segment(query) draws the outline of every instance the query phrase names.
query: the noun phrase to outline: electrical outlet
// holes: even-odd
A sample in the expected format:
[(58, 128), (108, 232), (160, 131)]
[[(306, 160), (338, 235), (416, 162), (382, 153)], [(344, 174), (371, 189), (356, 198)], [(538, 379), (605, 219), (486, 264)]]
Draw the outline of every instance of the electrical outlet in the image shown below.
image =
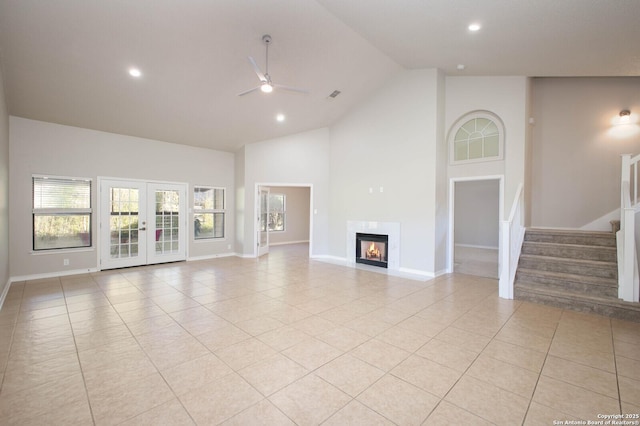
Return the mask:
[(231, 249), (231, 244), (228, 244), (228, 245), (227, 249)]
[(69, 259), (64, 259), (63, 261), (63, 265), (65, 266), (69, 266)]

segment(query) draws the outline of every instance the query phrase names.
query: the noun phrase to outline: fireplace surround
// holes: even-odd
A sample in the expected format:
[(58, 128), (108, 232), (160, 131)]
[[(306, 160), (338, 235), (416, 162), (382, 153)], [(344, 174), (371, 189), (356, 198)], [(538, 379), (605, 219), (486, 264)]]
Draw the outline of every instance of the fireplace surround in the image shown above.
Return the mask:
[[(354, 267), (370, 268), (370, 270), (374, 270), (381, 273), (396, 274), (400, 271), (400, 223), (392, 222), (358, 221), (348, 220), (346, 230), (346, 259), (348, 264)], [(356, 233), (384, 235), (388, 235), (387, 254), (387, 268), (374, 267), (356, 262)]]

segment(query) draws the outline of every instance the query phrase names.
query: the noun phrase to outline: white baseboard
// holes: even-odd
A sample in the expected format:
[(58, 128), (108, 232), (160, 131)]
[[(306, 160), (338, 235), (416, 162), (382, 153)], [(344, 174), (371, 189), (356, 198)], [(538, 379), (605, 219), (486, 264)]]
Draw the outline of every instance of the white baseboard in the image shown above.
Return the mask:
[(475, 248), (482, 249), (486, 249), (497, 250), (500, 248), (496, 246), (472, 245), (473, 244), (457, 244), (456, 242), (455, 247)]
[(33, 280), (51, 278), (65, 276), (78, 275), (99, 272), (99, 269), (95, 268), (89, 268), (85, 269), (74, 270), (64, 271), (60, 271), (48, 273), (11, 277), (9, 281), (14, 282)]
[(378, 273), (421, 281), (425, 281), (435, 277), (434, 273), (408, 268), (402, 268), (395, 270), (360, 264), (361, 263), (350, 263), (347, 258), (328, 255), (315, 255), (310, 258), (321, 261), (337, 265), (356, 268)]
[(408, 268), (401, 267), (397, 272), (397, 274), (392, 274), (398, 276), (416, 280), (426, 280), (433, 279), (436, 275), (433, 273), (416, 269)]
[(269, 246), (274, 246), (289, 245), (296, 244), (309, 243), (309, 240), (302, 240), (298, 241), (290, 241), (286, 242), (270, 243)]
[(313, 255), (309, 258), (316, 260), (328, 263), (344, 266), (348, 266), (349, 264), (347, 258), (329, 255)]
[(445, 275), (449, 273), (451, 273), (446, 269), (441, 269), (443, 270), (436, 271), (434, 275), (434, 278), (441, 277), (439, 276)]
[(221, 253), (223, 254), (219, 254), (200, 256), (190, 257), (186, 259), (187, 262), (205, 260), (228, 257), (239, 256), (235, 253)]
[(11, 285), (11, 280), (9, 279), (5, 284), (4, 288), (1, 294), (0, 295), (0, 312), (1, 310)]
[(254, 254), (248, 254), (236, 253), (234, 254), (236, 257), (243, 258), (255, 258), (258, 257)]

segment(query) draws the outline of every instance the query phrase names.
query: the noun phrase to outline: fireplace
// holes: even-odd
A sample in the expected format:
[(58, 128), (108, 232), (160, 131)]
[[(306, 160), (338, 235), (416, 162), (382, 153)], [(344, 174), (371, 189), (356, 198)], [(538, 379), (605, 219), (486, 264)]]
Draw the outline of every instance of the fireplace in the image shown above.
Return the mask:
[(355, 259), (356, 263), (360, 263), (370, 265), (386, 268), (388, 267), (388, 235), (356, 233), (356, 245), (355, 249), (356, 253)]

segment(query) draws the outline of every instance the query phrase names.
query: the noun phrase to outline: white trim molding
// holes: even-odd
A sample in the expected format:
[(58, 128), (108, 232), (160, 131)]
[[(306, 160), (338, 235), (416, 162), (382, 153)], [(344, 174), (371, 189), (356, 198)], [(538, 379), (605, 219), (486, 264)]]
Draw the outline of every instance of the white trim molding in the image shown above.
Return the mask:
[(2, 292), (0, 295), (0, 310), (1, 310), (5, 301), (7, 295), (9, 291), (12, 281), (9, 279), (6, 283)]
[(95, 273), (101, 271), (97, 268), (89, 268), (85, 269), (81, 269), (65, 271), (59, 271), (48, 273), (37, 274), (21, 276), (11, 277), (10, 281), (13, 282), (25, 281), (41, 279), (61, 277), (62, 276), (68, 276)]

